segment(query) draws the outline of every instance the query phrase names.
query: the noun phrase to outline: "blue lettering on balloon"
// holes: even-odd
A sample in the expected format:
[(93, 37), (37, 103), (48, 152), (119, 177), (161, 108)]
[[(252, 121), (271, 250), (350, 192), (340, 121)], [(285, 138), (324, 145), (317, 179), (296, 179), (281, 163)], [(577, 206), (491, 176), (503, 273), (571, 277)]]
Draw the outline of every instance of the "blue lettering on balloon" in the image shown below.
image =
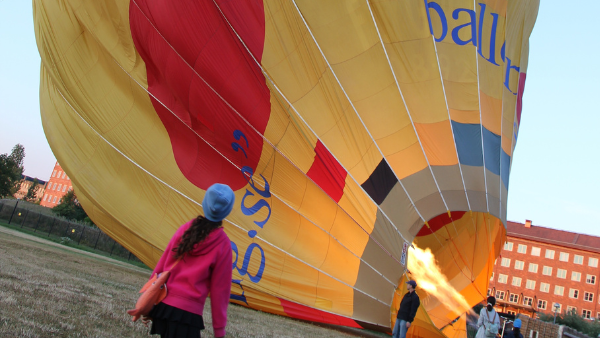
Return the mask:
[(267, 198), (271, 197), (270, 191), (270, 187), (267, 181), (264, 177), (265, 176), (260, 175), (264, 182), (265, 182), (265, 186), (264, 190), (261, 190), (256, 187), (252, 178), (253, 174), (253, 170), (251, 167), (245, 166), (241, 168), (242, 173), (254, 190), (261, 196)]
[[(245, 135), (239, 130), (235, 130), (233, 133), (235, 139), (239, 141), (242, 136), (244, 139), (246, 144), (246, 148), (249, 148), (249, 144), (247, 139)], [(239, 150), (241, 150), (246, 158), (248, 158), (248, 157), (244, 149), (236, 142), (232, 142), (231, 146), (236, 152)]]
[[(266, 260), (264, 251), (257, 243), (251, 243), (246, 251), (241, 268), (237, 266), (238, 260), (238, 248), (236, 243), (231, 240), (232, 250), (235, 255), (235, 259), (232, 265), (232, 269), (237, 269), (239, 273), (243, 276), (247, 274), (251, 282), (257, 283), (261, 280), (265, 268)], [(262, 229), (271, 216), (271, 208), (269, 203), (263, 199), (258, 200), (252, 207), (246, 207), (246, 198), (250, 196), (256, 196), (246, 188), (246, 192), (242, 200), (240, 205), (242, 213), (247, 216), (251, 216), (255, 214), (265, 207), (268, 209), (268, 214), (265, 220), (261, 221), (253, 221)], [(256, 193), (265, 198), (271, 197), (269, 182), (261, 175), (260, 175), (265, 183), (264, 189), (258, 188), (253, 179), (253, 169), (248, 166), (244, 166), (240, 169), (242, 174)], [(255, 276), (247, 272), (251, 257), (255, 248), (259, 249), (261, 256), (261, 260), (259, 268)], [(243, 137), (246, 146), (249, 150), (249, 143), (247, 137), (239, 130), (235, 130), (233, 133), (234, 138), (239, 142)], [(242, 145), (237, 142), (232, 142), (231, 146), (236, 152), (241, 150), (247, 159), (247, 154)], [(241, 296), (232, 294), (229, 298), (247, 303), (246, 298), (243, 291)], [(254, 238), (257, 234), (257, 230), (251, 230), (247, 232), (250, 238)], [(238, 284), (242, 289), (241, 280), (233, 280), (232, 283)]]
[[(446, 37), (448, 30), (448, 26), (446, 17), (444, 12), (440, 5), (434, 2), (427, 2), (427, 0), (424, 0), (427, 8), (427, 13), (429, 24), (431, 34), (433, 35), (436, 42), (441, 42)], [(442, 32), (439, 38), (436, 38), (433, 31), (433, 27), (431, 19), (430, 11), (429, 10), (430, 8), (436, 11), (440, 19), (442, 27)]]
[(244, 214), (248, 216), (256, 214), (259, 210), (266, 206), (269, 212), (265, 220), (261, 221), (255, 221), (253, 222), (263, 229), (264, 224), (268, 221), (271, 215), (271, 209), (269, 204), (263, 199), (261, 199), (254, 204), (254, 205), (249, 208), (245, 206), (245, 201), (248, 196), (255, 196), (252, 192), (246, 189), (246, 193), (242, 199), (241, 205), (241, 209)]
[(230, 299), (235, 300), (242, 302), (243, 302), (247, 305), (249, 305), (246, 298), (244, 294), (245, 292), (242, 285), (241, 286), (242, 280), (233, 279), (231, 283), (239, 285), (242, 290), (242, 294), (240, 295), (230, 294)]
[[(460, 12), (465, 12), (469, 14), (470, 22), (456, 27), (452, 31), (452, 38), (455, 43), (459, 45), (465, 45), (471, 42), (475, 46), (477, 46), (476, 41), (476, 16), (474, 11), (472, 10), (462, 8), (458, 8), (453, 11), (452, 16), (456, 21), (459, 17)], [(467, 27), (470, 26), (471, 30), (471, 36), (470, 40), (464, 40), (460, 39), (459, 35), (459, 31), (463, 28)]]
[(498, 13), (490, 13), (493, 19), (490, 37), (489, 58), (486, 58), (482, 53), (482, 33), (485, 16), (486, 5), (482, 3), (479, 3), (480, 7), (481, 7), (479, 19), (478, 42), (478, 47), (477, 51), (483, 58), (494, 65), (499, 65), (495, 62), (496, 52), (495, 53), (496, 45), (496, 35), (498, 20)]
[(511, 69), (514, 69), (517, 73), (518, 74), (520, 70), (520, 67), (511, 65), (511, 59), (507, 57), (505, 57), (506, 61), (505, 62), (506, 65), (505, 78), (504, 86), (514, 95), (518, 94), (515, 90), (515, 92), (511, 91), (509, 86), (510, 74)]
[[(265, 255), (263, 250), (259, 245), (255, 243), (251, 243), (247, 248), (241, 268), (237, 266), (238, 258), (238, 250), (237, 245), (233, 242), (231, 242), (232, 246), (232, 250), (235, 254), (235, 260), (232, 265), (233, 265), (233, 269), (237, 269), (241, 276), (248, 275), (249, 279), (254, 283), (258, 283), (262, 278), (262, 277), (266, 263)], [(248, 268), (252, 254), (255, 248), (259, 249), (261, 256), (261, 260), (259, 268), (255, 276), (251, 275), (248, 271)]]
[[(489, 41), (489, 55), (486, 57), (483, 52), (483, 29), (486, 18), (487, 5), (483, 3), (477, 3), (480, 7), (478, 25), (475, 24), (476, 20), (476, 14), (473, 10), (465, 8), (457, 8), (452, 13), (452, 19), (458, 20), (461, 12), (465, 12), (469, 14), (470, 22), (457, 26), (453, 28), (451, 34), (453, 42), (459, 45), (465, 45), (470, 42), (477, 47), (477, 53), (484, 59), (494, 65), (499, 65), (496, 61), (496, 51), (497, 31), (499, 20), (499, 13), (490, 12), (488, 17), (492, 18)], [(440, 42), (444, 40), (447, 34), (449, 25), (444, 11), (440, 5), (433, 1), (424, 0), (430, 31), (436, 42)], [(520, 67), (512, 65), (510, 60), (505, 56), (506, 41), (504, 41), (501, 48), (500, 53), (502, 60), (507, 64), (506, 68), (504, 85), (513, 95), (517, 95), (516, 91), (512, 91), (509, 86), (511, 70), (520, 71)], [(439, 17), (442, 29), (440, 36), (436, 37), (433, 30), (432, 17), (432, 9)], [(460, 29), (471, 27), (471, 38), (468, 40), (462, 40), (459, 36)]]

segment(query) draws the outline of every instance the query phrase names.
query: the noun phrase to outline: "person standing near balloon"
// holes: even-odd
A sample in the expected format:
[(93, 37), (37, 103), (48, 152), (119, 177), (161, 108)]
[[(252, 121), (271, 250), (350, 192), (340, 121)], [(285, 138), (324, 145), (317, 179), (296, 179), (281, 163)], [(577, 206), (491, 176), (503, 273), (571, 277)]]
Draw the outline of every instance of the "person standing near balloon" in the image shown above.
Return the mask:
[(167, 296), (162, 302), (156, 305), (144, 320), (152, 320), (151, 334), (158, 334), (162, 337), (199, 338), (204, 325), (202, 316), (206, 297), (210, 294), (214, 337), (224, 337), (227, 320), (227, 310), (230, 296), (232, 273), (232, 252), (230, 240), (222, 228), (222, 220), (227, 217), (233, 208), (235, 197), (231, 188), (223, 184), (215, 184), (208, 188), (202, 203), (204, 214), (182, 225), (174, 234), (152, 274), (160, 273), (172, 267), (167, 283)]
[(487, 299), (487, 306), (481, 309), (478, 321), (477, 323), (478, 329), (476, 336), (476, 338), (487, 338), (496, 337), (499, 330), (500, 324), (500, 320), (499, 316), (496, 312), (493, 307), (495, 305), (496, 301), (495, 297), (489, 296)]
[(506, 334), (503, 335), (504, 338), (523, 338), (523, 336), (520, 332), (521, 326), (522, 324), (521, 319), (516, 319), (513, 323), (513, 327), (512, 331), (507, 331)]
[(418, 296), (415, 291), (417, 284), (414, 280), (409, 280), (411, 281), (406, 282), (408, 292), (404, 296), (401, 301), (399, 310), (398, 310), (396, 322), (392, 334), (393, 338), (406, 338), (406, 334), (412, 323), (416, 315), (418, 309), (420, 305), (420, 300)]

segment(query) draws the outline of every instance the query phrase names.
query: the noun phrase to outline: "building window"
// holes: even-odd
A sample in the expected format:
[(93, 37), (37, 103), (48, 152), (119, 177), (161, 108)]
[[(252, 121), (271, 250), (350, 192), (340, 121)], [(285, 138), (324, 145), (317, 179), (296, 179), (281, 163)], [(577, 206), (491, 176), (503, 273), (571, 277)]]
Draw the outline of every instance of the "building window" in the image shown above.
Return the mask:
[(518, 248), (517, 251), (518, 253), (522, 253), (525, 254), (527, 250), (527, 246), (522, 244), (518, 244)]
[(57, 197), (55, 195), (52, 202), (52, 203), (56, 203), (56, 201)]
[(559, 296), (563, 296), (564, 294), (564, 287), (562, 286), (555, 285), (555, 287), (554, 294)]
[(596, 258), (592, 258), (590, 257), (588, 261), (588, 265), (591, 267), (598, 267), (598, 259)]
[(547, 301), (543, 300), (538, 300), (538, 306), (537, 304), (538, 309), (545, 310), (547, 307)]
[(534, 280), (527, 280), (526, 283), (526, 288), (528, 289), (535, 290), (536, 281)]
[(591, 319), (591, 311), (589, 310), (583, 309), (582, 312), (582, 317), (585, 319)]
[(519, 295), (517, 294), (513, 294), (511, 293), (509, 297), (509, 302), (514, 303), (518, 303), (519, 297)]
[(504, 250), (508, 251), (512, 251), (513, 249), (513, 243), (511, 242), (506, 242), (504, 245)]
[(506, 312), (510, 315), (516, 315), (516, 312), (514, 311), (509, 310)]
[(545, 256), (545, 258), (551, 259), (555, 259), (554, 258), (555, 251), (553, 250), (546, 249)]
[(567, 306), (567, 310), (566, 312), (567, 314), (573, 312), (575, 312), (576, 313), (577, 311), (577, 307), (569, 306)]
[(524, 296), (523, 299), (523, 305), (528, 306), (532, 306), (533, 299), (532, 297), (528, 297)]
[(505, 294), (505, 292), (503, 291), (496, 291), (496, 299), (504, 300)]
[(58, 187), (58, 191), (60, 191), (62, 187), (62, 184), (59, 184)]
[(45, 202), (47, 198), (48, 195), (44, 195), (43, 200)]
[(66, 192), (67, 185), (64, 185), (62, 191), (62, 192)]
[(579, 265), (583, 264), (583, 256), (579, 255), (574, 255), (574, 262), (575, 264), (579, 264)]
[(487, 292), (487, 296), (490, 296), (491, 290), (492, 289), (488, 289)]
[(552, 267), (546, 266), (545, 267), (544, 265), (542, 274), (547, 276), (551, 276), (552, 274)]
[(572, 278), (571, 276), (572, 281), (576, 281), (579, 282), (581, 281), (581, 274), (582, 273), (578, 272), (573, 271), (572, 274)]
[(56, 170), (53, 170), (53, 172), (51, 176), (54, 177), (56, 176)]
[(523, 280), (519, 277), (513, 277), (512, 284), (513, 285), (519, 287), (521, 286), (521, 281)]
[(557, 277), (562, 279), (566, 279), (566, 277), (567, 271), (563, 269), (557, 269)]
[(61, 178), (64, 179), (66, 175), (65, 171), (64, 173), (63, 171), (62, 176)]
[(560, 252), (559, 256), (559, 260), (564, 262), (568, 262), (569, 258), (569, 253), (561, 252)]
[(506, 267), (510, 267), (510, 261), (512, 261), (508, 258), (502, 258), (501, 265), (501, 266)]
[(547, 293), (549, 292), (550, 284), (542, 282), (540, 285), (540, 291), (543, 292)]
[(596, 278), (596, 276), (594, 275), (590, 275), (588, 274), (586, 279), (586, 283), (591, 284), (595, 284)]
[(541, 248), (537, 247), (532, 247), (531, 250), (531, 255), (534, 256), (540, 256)]
[(532, 263), (531, 264), (530, 262), (528, 271), (533, 273), (537, 273), (538, 269), (538, 264)]
[(52, 190), (55, 190), (56, 188), (56, 183), (54, 183), (52, 187)]
[(574, 289), (570, 289), (569, 296), (571, 298), (577, 299), (578, 297), (578, 290)]
[(597, 315), (597, 320), (600, 321), (600, 312), (598, 312)]
[(594, 294), (589, 292), (584, 292), (584, 301), (593, 302)]
[(507, 282), (507, 280), (508, 276), (503, 274), (499, 274), (498, 277), (498, 283), (506, 284)]
[(522, 261), (517, 260), (516, 259), (514, 268), (518, 270), (523, 270), (524, 266), (524, 262)]
[(494, 272), (492, 272), (492, 274), (490, 278), (490, 281), (493, 281), (494, 277)]

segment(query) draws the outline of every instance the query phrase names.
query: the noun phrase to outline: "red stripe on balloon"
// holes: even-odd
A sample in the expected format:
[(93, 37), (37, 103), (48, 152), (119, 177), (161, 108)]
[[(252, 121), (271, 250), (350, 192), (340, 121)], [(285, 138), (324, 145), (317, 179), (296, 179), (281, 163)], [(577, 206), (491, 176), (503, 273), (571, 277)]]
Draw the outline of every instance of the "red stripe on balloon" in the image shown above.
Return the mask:
[(308, 321), (324, 323), (344, 326), (358, 328), (363, 328), (352, 319), (329, 313), (285, 300), (279, 299), (283, 308), (285, 313), (291, 317)]
[(331, 198), (337, 202), (340, 200), (343, 195), (347, 173), (346, 171), (319, 140), (315, 148), (315, 158), (313, 163), (306, 175), (310, 178), (326, 192)]
[(466, 212), (464, 211), (451, 211), (451, 217), (449, 217), (447, 213), (441, 214), (433, 218), (428, 222), (429, 228), (427, 226), (423, 226), (416, 236), (418, 237), (432, 234), (443, 227), (449, 224), (454, 220), (457, 220), (463, 217)]
[[(218, 0), (223, 15), (211, 0), (185, 1), (155, 0), (132, 0), (130, 4), (130, 29), (137, 51), (145, 62), (150, 96), (154, 109), (167, 130), (175, 159), (181, 171), (190, 182), (203, 190), (216, 182), (228, 184), (236, 191), (248, 183), (238, 168), (247, 166), (255, 170), (261, 156), (263, 141), (260, 134), (264, 134), (270, 115), (270, 93), (263, 75), (259, 67), (239, 40), (223, 16), (230, 22), (259, 62), (262, 58), (265, 31), (263, 0), (252, 0), (235, 2)], [(258, 132), (254, 131), (243, 119), (247, 120)], [(203, 82), (201, 76), (210, 86)]]

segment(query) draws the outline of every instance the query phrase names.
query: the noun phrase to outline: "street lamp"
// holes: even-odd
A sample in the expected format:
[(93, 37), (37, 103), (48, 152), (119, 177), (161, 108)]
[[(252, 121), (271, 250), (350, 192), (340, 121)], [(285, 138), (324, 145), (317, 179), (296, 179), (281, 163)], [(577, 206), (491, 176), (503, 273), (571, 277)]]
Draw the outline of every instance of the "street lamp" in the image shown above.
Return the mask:
[(556, 316), (557, 312), (560, 307), (560, 304), (556, 303), (553, 304), (554, 310), (554, 324), (556, 324)]

